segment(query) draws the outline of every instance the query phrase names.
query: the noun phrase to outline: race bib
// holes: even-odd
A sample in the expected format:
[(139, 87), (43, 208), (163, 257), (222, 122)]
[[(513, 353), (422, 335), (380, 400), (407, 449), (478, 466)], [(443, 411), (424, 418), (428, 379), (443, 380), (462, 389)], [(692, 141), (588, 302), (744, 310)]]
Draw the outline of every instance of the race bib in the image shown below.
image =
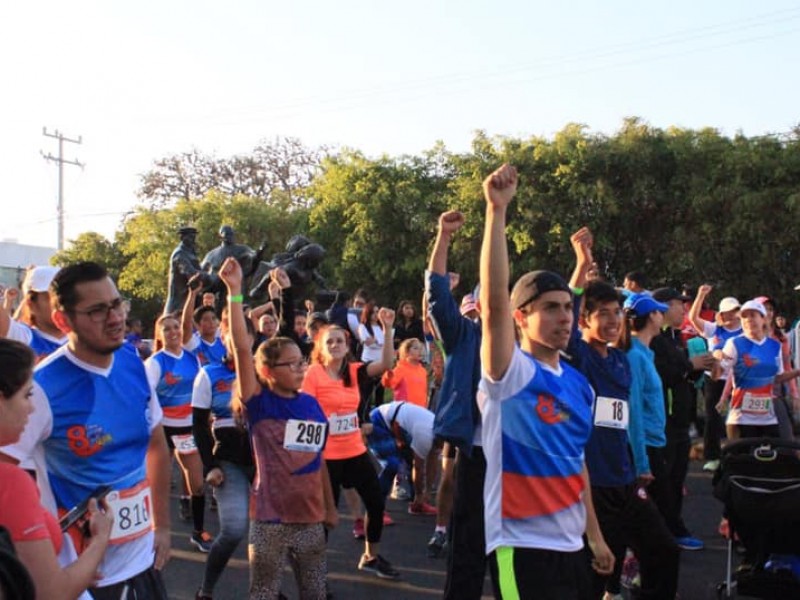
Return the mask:
[(190, 432), (189, 434), (173, 435), (171, 437), (174, 446), (179, 454), (193, 454), (197, 452), (197, 447), (193, 436)]
[(114, 515), (114, 521), (109, 544), (121, 544), (143, 536), (151, 530), (152, 523), (151, 518), (151, 489), (145, 480), (135, 487), (120, 491), (114, 490), (107, 495), (106, 499)]
[(624, 400), (608, 397), (598, 396), (596, 399), (596, 405), (594, 422), (595, 426), (617, 429), (627, 429), (629, 421), (629, 411), (628, 402)]
[(332, 413), (329, 418), (330, 430), (330, 434), (334, 436), (343, 435), (352, 433), (358, 429), (358, 419), (357, 414), (354, 412), (340, 416), (335, 413)]
[(757, 415), (768, 415), (771, 411), (771, 396), (767, 394), (756, 394), (745, 391), (742, 402), (742, 412)]
[(289, 419), (286, 424), (283, 447), (288, 450), (307, 452), (319, 452), (324, 444), (326, 423)]

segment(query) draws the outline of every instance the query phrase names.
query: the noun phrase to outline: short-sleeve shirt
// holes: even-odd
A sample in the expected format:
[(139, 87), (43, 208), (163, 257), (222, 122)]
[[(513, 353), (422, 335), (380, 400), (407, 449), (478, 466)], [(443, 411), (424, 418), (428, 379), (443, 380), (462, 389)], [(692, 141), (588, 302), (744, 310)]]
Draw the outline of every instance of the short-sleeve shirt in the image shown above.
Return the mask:
[(265, 387), (261, 393), (245, 402), (247, 420), (249, 425), (257, 471), (254, 487), (255, 507), (255, 518), (260, 521), (274, 523), (318, 523), (324, 520), (324, 504), (322, 478), (322, 451), (327, 433), (327, 419), (316, 399), (308, 394), (300, 392), (295, 398), (283, 398)]
[(195, 331), (188, 343), (184, 345), (185, 349), (194, 354), (201, 366), (208, 364), (219, 364), (223, 362), (227, 351), (225, 345), (219, 336), (215, 337), (214, 342), (210, 343), (206, 341)]
[(175, 355), (165, 350), (161, 350), (146, 360), (145, 366), (149, 383), (155, 390), (164, 414), (163, 425), (170, 427), (186, 427), (192, 425), (192, 392), (195, 378), (199, 369), (198, 360), (195, 355), (187, 351), (181, 351), (179, 355)]
[(16, 466), (6, 463), (0, 463), (0, 524), (8, 530), (14, 542), (25, 542), (49, 539), (52, 543), (56, 554), (60, 553), (62, 542), (62, 535), (57, 520), (41, 504), (39, 492), (34, 481), (28, 473)]
[(57, 338), (27, 325), (16, 320), (12, 319), (10, 322), (7, 338), (20, 342), (29, 346), (33, 351), (36, 356), (37, 362), (45, 358), (65, 344), (67, 340), (67, 335)]
[(302, 391), (316, 398), (331, 426), (329, 430), (329, 438), (324, 451), (324, 459), (329, 460), (351, 458), (365, 453), (366, 449), (361, 434), (357, 412), (360, 404), (359, 373), (366, 364), (353, 362), (350, 367), (351, 386), (345, 386), (343, 380), (330, 377), (322, 364), (314, 364), (307, 370), (303, 384)]
[(191, 407), (210, 410), (213, 418), (212, 428), (216, 429), (223, 427), (236, 427), (231, 402), (232, 390), (236, 377), (235, 370), (231, 369), (225, 362), (220, 364), (210, 364), (201, 368), (194, 380)]
[(584, 450), (591, 432), (594, 392), (585, 377), (572, 367), (562, 362), (556, 370), (515, 347), (510, 364), (502, 379), (493, 382), (485, 373), (480, 383), (478, 401), (483, 416), (483, 443), (487, 466), (484, 488), (486, 550), (487, 554), (501, 546), (533, 548), (566, 552), (582, 549), (587, 514), (582, 498), (585, 486), (583, 476)]
[[(43, 504), (52, 514), (63, 513), (80, 503), (99, 487), (108, 485), (121, 496), (146, 487), (146, 456), (152, 430), (161, 422), (162, 412), (146, 376), (143, 364), (137, 356), (123, 347), (114, 352), (111, 366), (104, 369), (87, 364), (76, 357), (65, 346), (40, 363), (34, 372), (33, 411), (18, 443), (1, 448), (1, 452), (21, 461), (33, 457)], [(140, 535), (128, 541), (110, 544), (98, 569), (103, 575), (97, 586), (107, 586), (130, 578), (149, 568), (154, 560), (152, 530), (148, 528)]]
[(778, 423), (774, 408), (773, 387), (775, 377), (784, 371), (780, 343), (773, 338), (765, 338), (759, 341), (752, 340), (742, 335), (728, 340), (722, 350), (726, 358), (722, 365), (732, 365), (733, 381), (733, 389), (731, 399), (731, 407), (727, 420), (727, 424), (754, 425), (769, 425)]

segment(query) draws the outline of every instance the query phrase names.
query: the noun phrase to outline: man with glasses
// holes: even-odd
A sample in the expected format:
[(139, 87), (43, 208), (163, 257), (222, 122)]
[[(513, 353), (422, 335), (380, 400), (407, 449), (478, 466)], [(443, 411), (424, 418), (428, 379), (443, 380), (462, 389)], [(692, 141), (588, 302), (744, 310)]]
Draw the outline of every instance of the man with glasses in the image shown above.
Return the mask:
[[(35, 409), (18, 444), (1, 448), (0, 455), (15, 460), (34, 459), (43, 502), (53, 513), (63, 514), (107, 485), (111, 490), (105, 498), (115, 518), (110, 543), (99, 569), (101, 578), (88, 592), (95, 599), (130, 597), (167, 598), (159, 571), (168, 561), (170, 549), (168, 497), (169, 493), (170, 459), (161, 423), (162, 412), (138, 355), (124, 348), (126, 307), (104, 266), (87, 262), (64, 267), (55, 277), (50, 286), (54, 323), (67, 334), (68, 343), (41, 363), (36, 371), (33, 398)], [(84, 541), (82, 530), (71, 530), (61, 562), (69, 563)]]

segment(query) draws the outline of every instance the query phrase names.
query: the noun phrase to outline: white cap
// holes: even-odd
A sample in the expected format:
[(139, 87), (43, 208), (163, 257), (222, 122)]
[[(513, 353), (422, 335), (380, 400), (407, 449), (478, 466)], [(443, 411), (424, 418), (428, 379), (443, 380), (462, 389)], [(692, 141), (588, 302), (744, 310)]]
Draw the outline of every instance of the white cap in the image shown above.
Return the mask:
[(31, 291), (36, 292), (47, 292), (53, 279), (60, 269), (59, 267), (47, 266), (38, 266), (28, 270), (22, 285), (22, 293), (26, 294)]
[(741, 308), (742, 313), (748, 310), (754, 310), (760, 313), (764, 317), (766, 317), (766, 310), (763, 304), (756, 300), (749, 300), (742, 305)]
[(738, 300), (734, 297), (725, 297), (720, 301), (719, 308), (719, 312), (727, 312), (733, 310), (739, 309), (741, 305)]

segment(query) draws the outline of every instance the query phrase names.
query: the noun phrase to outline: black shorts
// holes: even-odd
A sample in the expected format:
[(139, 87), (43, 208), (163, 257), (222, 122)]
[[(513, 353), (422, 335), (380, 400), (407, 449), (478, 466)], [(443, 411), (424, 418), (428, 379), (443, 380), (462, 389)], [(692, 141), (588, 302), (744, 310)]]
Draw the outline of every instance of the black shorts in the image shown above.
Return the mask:
[(566, 552), (540, 549), (501, 547), (490, 553), (488, 559), (494, 592), (496, 599), (511, 598), (535, 598), (543, 600), (582, 600), (591, 598), (591, 582), (590, 565), (585, 550)]

